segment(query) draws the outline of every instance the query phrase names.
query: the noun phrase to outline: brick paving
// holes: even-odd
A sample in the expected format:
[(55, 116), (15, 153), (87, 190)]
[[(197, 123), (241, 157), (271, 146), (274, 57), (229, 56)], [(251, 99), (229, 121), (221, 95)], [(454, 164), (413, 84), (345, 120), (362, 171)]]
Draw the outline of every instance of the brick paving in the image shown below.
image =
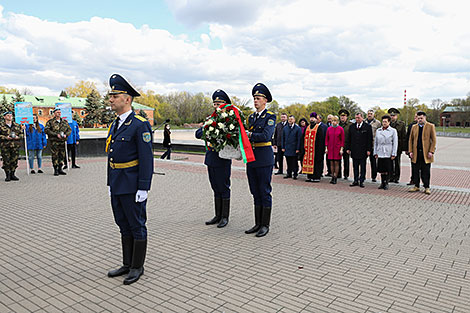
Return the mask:
[[(27, 176), (24, 170), (18, 172), (20, 182), (0, 183), (0, 210), (2, 225), (0, 229), (1, 262), (0, 273), (0, 312), (468, 312), (470, 304), (470, 230), (468, 171), (439, 168), (433, 169), (431, 184), (436, 187), (430, 196), (420, 193), (408, 194), (405, 184), (392, 185), (389, 191), (377, 190), (377, 184), (368, 182), (365, 189), (351, 188), (344, 179), (334, 186), (325, 179), (318, 184), (283, 179), (276, 175), (273, 180), (273, 213), (270, 233), (262, 239), (242, 232), (253, 225), (252, 201), (242, 163), (234, 162), (232, 178), (232, 209), (229, 225), (224, 229), (203, 225), (213, 214), (212, 195), (201, 156), (173, 154), (179, 161), (156, 161), (157, 170), (166, 175), (155, 175), (149, 198), (148, 213), (149, 242), (145, 273), (139, 282), (130, 286), (123, 286), (121, 278), (107, 278), (106, 272), (121, 262), (119, 231), (113, 220), (106, 184), (106, 162), (104, 158), (80, 159), (81, 169), (69, 171), (69, 176), (53, 177), (51, 167), (45, 167), (45, 174)], [(438, 178), (456, 170), (452, 179)]]

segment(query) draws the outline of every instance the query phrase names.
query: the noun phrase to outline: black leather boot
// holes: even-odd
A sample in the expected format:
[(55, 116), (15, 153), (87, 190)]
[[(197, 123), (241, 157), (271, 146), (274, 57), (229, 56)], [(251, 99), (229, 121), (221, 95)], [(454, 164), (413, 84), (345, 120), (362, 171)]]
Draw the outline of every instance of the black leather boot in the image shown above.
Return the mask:
[(262, 210), (262, 206), (259, 205), (255, 205), (255, 225), (251, 228), (244, 233), (249, 234), (257, 232), (261, 227), (262, 217), (263, 212)]
[(262, 217), (262, 225), (255, 236), (258, 237), (262, 237), (266, 235), (269, 231), (270, 222), (271, 214), (271, 207), (263, 207), (262, 210), (263, 210)]
[(19, 178), (15, 176), (15, 171), (11, 171), (10, 174), (10, 179), (13, 181), (18, 181), (19, 179)]
[(382, 189), (387, 190), (389, 189), (389, 178), (388, 174), (384, 174), (384, 188)]
[(230, 204), (230, 198), (226, 199), (222, 199), (221, 218), (219, 223), (217, 226), (218, 228), (222, 228), (226, 226), (227, 225), (229, 220)]
[(215, 214), (215, 216), (210, 220), (205, 222), (206, 225), (212, 225), (220, 222), (221, 217), (222, 205), (222, 198), (214, 198)]
[(122, 249), (123, 259), (123, 266), (117, 269), (109, 271), (108, 273), (108, 277), (115, 277), (123, 275), (129, 273), (132, 261), (133, 247), (134, 240), (133, 237), (129, 236), (121, 236)]
[(6, 170), (5, 171), (6, 176), (5, 181), (7, 182), (11, 181), (10, 172)]
[(54, 176), (59, 176), (58, 167), (56, 166), (54, 166)]
[(123, 280), (124, 285), (129, 285), (139, 280), (140, 276), (144, 274), (144, 269), (143, 265), (145, 260), (147, 244), (147, 239), (143, 240), (134, 240), (133, 252), (132, 259), (132, 264), (128, 276)]
[(385, 178), (384, 174), (381, 174), (381, 183), (379, 187), (377, 188), (380, 189), (384, 189), (385, 183)]
[(61, 175), (67, 175), (62, 169), (62, 165), (59, 165), (58, 168), (58, 174)]

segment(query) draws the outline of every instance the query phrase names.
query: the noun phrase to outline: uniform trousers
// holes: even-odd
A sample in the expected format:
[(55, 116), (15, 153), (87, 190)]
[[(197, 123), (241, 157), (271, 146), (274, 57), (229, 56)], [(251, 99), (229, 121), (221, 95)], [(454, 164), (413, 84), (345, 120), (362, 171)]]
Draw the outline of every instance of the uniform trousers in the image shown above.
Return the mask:
[(135, 202), (135, 193), (130, 194), (118, 195), (111, 195), (111, 202), (114, 218), (116, 223), (119, 227), (122, 236), (130, 236), (137, 240), (146, 240), (147, 236), (146, 219), (147, 221), (146, 210), (146, 206), (147, 200), (140, 202)]
[(247, 174), (249, 185), (250, 191), (253, 196), (255, 206), (272, 207), (272, 198), (271, 193), (272, 189), (271, 184), (272, 177), (273, 165), (262, 167), (255, 167), (247, 166)]
[(52, 161), (54, 167), (61, 166), (63, 165), (63, 161), (65, 160), (65, 143), (62, 141), (51, 141), (50, 146)]
[(353, 157), (353, 166), (354, 178), (354, 182), (358, 182), (363, 183), (365, 179), (366, 171), (366, 158), (358, 159), (354, 159)]
[(230, 187), (231, 165), (224, 167), (217, 167), (207, 166), (208, 174), (210, 183), (214, 193), (215, 198), (230, 199)]
[(401, 164), (401, 154), (399, 151), (396, 157), (393, 161), (393, 171), (392, 178), (398, 180), (400, 179), (401, 172), (400, 168)]
[(420, 178), (425, 188), (429, 188), (430, 186), (430, 175), (431, 163), (426, 163), (424, 157), (423, 151), (421, 150), (422, 151), (418, 151), (417, 160), (413, 169), (414, 171), (413, 175), (414, 181), (416, 187), (419, 187), (420, 183)]
[(15, 171), (18, 166), (19, 151), (19, 147), (15, 147), (1, 146), (1, 153), (3, 162), (2, 167), (5, 171)]
[[(346, 152), (344, 151), (342, 156), (344, 167), (344, 172), (343, 176), (346, 178), (349, 177), (350, 167), (350, 161), (349, 159), (350, 155)], [(341, 162), (340, 161), (339, 174), (338, 178), (341, 178), (342, 169), (341, 164)]]

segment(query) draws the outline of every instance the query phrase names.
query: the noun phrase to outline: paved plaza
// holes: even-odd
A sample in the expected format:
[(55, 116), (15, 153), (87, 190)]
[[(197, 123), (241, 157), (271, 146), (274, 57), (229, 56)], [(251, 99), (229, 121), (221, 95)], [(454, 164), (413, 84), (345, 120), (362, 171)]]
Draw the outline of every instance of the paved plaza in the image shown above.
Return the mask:
[(377, 190), (378, 183), (367, 182), (364, 189), (349, 187), (349, 182), (342, 179), (332, 186), (325, 178), (318, 184), (306, 183), (303, 177), (296, 181), (273, 177), (273, 213), (270, 233), (261, 239), (243, 233), (254, 223), (252, 203), (243, 163), (234, 162), (232, 173), (232, 205), (229, 225), (223, 230), (203, 223), (213, 216), (212, 194), (202, 156), (174, 154), (171, 161), (155, 160), (156, 171), (163, 175), (154, 175), (148, 206), (149, 243), (144, 275), (135, 285), (123, 286), (121, 278), (107, 278), (107, 271), (121, 264), (120, 234), (114, 222), (106, 185), (106, 158), (79, 159), (82, 168), (70, 170), (67, 176), (54, 177), (47, 158), (44, 174), (26, 176), (24, 159), (18, 172), (20, 182), (0, 183), (0, 248), (0, 312), (405, 312), (470, 312), (470, 161), (470, 141), (438, 138), (438, 150), (431, 180), (432, 194), (408, 193), (406, 183), (409, 178), (408, 160), (403, 160), (402, 184), (392, 184), (389, 191)]

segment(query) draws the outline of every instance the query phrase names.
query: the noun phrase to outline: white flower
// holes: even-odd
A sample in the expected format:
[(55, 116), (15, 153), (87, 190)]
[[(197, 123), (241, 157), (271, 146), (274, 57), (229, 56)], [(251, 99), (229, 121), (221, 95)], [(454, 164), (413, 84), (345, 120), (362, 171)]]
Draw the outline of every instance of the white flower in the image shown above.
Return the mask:
[(205, 123), (205, 125), (209, 125), (212, 124), (212, 119), (208, 119)]
[(210, 126), (208, 129), (209, 133), (210, 132), (214, 130), (214, 127)]
[(231, 130), (235, 129), (235, 127), (232, 123), (231, 125), (230, 123), (229, 130)]
[(217, 128), (215, 131), (216, 136), (217, 135), (219, 134), (219, 130)]
[(218, 123), (218, 127), (221, 129), (224, 129), (225, 127), (226, 126), (222, 123)]
[(234, 115), (234, 111), (229, 111), (229, 115)]
[(224, 118), (228, 117), (228, 114), (224, 112), (221, 114), (222, 119), (223, 118)]
[(220, 112), (221, 111), (220, 107), (215, 110), (218, 112)]

